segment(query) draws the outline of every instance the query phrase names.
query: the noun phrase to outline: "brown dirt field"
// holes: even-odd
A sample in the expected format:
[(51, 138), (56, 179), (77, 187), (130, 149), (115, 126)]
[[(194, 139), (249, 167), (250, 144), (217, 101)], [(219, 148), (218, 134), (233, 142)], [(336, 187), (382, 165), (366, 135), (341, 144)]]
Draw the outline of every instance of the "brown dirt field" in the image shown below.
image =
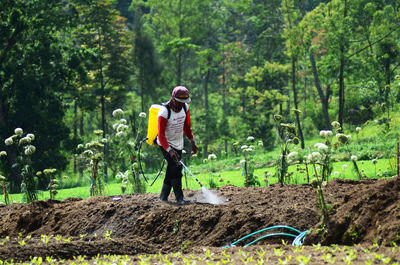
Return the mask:
[[(204, 253), (203, 249), (212, 250), (217, 256), (222, 254), (222, 247), (246, 235), (264, 228), (276, 225), (288, 225), (301, 231), (312, 230), (305, 238), (306, 249), (312, 253), (312, 245), (319, 243), (325, 247), (332, 244), (347, 245), (371, 246), (375, 243), (382, 246), (380, 251), (393, 253), (387, 249), (394, 243), (400, 244), (400, 178), (392, 178), (381, 180), (332, 180), (324, 188), (324, 194), (332, 209), (325, 226), (320, 221), (320, 212), (317, 206), (315, 192), (310, 185), (293, 185), (283, 186), (276, 184), (266, 187), (242, 188), (229, 185), (213, 190), (220, 196), (226, 199), (226, 203), (219, 205), (196, 203), (201, 191), (185, 190), (185, 197), (194, 203), (188, 205), (180, 206), (173, 203), (164, 203), (159, 200), (157, 194), (137, 194), (120, 196), (121, 200), (116, 200), (112, 197), (95, 197), (84, 200), (73, 198), (62, 201), (40, 201), (29, 204), (13, 204), (0, 207), (0, 260), (25, 261), (34, 256), (50, 257), (62, 259), (70, 259), (79, 255), (90, 257), (105, 254), (131, 255), (180, 252), (184, 255), (190, 253)], [(271, 250), (284, 239), (291, 243), (291, 237), (276, 237), (257, 242), (256, 246), (241, 248), (248, 240), (226, 250), (233, 252), (239, 249), (256, 252), (261, 247)], [(390, 255), (392, 262), (400, 262), (400, 252)], [(110, 237), (106, 236), (107, 231), (112, 231)], [(50, 239), (45, 243), (44, 235)], [(288, 264), (300, 264), (296, 261)], [(174, 201), (173, 194), (169, 200)], [(290, 252), (289, 246), (284, 246)], [(323, 264), (317, 262), (308, 264)]]

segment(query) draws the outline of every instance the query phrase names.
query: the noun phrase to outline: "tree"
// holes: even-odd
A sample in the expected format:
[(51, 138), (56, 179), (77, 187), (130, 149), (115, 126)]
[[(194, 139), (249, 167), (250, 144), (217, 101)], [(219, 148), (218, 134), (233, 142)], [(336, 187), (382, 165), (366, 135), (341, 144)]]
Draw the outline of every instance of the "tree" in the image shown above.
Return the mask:
[(291, 61), (291, 81), (293, 96), (293, 100), (295, 108), (295, 114), (298, 133), (301, 143), (301, 147), (303, 150), (305, 146), (304, 139), (300, 119), (300, 111), (298, 105), (298, 99), (296, 85), (297, 81), (296, 74), (296, 64), (298, 60), (298, 55), (302, 53), (302, 42), (301, 38), (300, 27), (297, 25), (299, 21), (299, 11), (294, 9), (295, 8), (293, 0), (283, 0), (282, 5), (282, 10), (285, 21), (287, 26), (284, 33), (286, 40), (287, 54)]
[[(34, 133), (36, 137), (35, 143), (37, 152), (32, 156), (32, 168), (37, 171), (51, 166), (63, 170), (67, 164), (66, 156), (61, 153), (62, 141), (68, 138), (68, 129), (63, 123), (64, 111), (61, 104), (60, 92), (64, 91), (67, 76), (63, 50), (63, 30), (69, 27), (69, 22), (73, 19), (71, 5), (63, 5), (54, 1), (40, 1), (4, 0), (0, 8), (0, 132), (3, 139), (13, 133), (15, 127), (20, 127), (27, 131)], [(11, 188), (14, 193), (20, 191), (21, 177), (21, 169), (12, 166), (16, 164), (16, 151), (3, 145), (8, 154), (8, 169), (6, 173), (10, 176)], [(39, 178), (39, 188), (44, 188), (48, 185), (46, 178)]]
[[(141, 100), (141, 111), (145, 111), (145, 106), (151, 105), (148, 103), (156, 100), (155, 96), (158, 95), (157, 90), (158, 85), (161, 83), (161, 76), (162, 68), (158, 60), (154, 45), (152, 40), (146, 31), (144, 31), (142, 18), (143, 14), (142, 10), (143, 6), (132, 3), (132, 9), (134, 9), (135, 15), (133, 27), (134, 33), (135, 33), (134, 38), (133, 62), (136, 70), (136, 85), (138, 88), (138, 94)], [(145, 97), (152, 99), (146, 101)]]
[[(82, 25), (80, 29), (82, 33), (81, 38), (81, 44), (91, 51), (92, 55), (88, 68), (91, 81), (88, 86), (93, 90), (99, 101), (101, 110), (101, 122), (100, 127), (103, 132), (104, 139), (108, 132), (106, 120), (106, 113), (110, 113), (116, 106), (121, 105), (124, 99), (124, 95), (128, 90), (130, 83), (130, 76), (132, 72), (132, 66), (131, 62), (132, 48), (130, 36), (126, 29), (126, 19), (120, 16), (118, 11), (113, 8), (113, 1), (109, 0), (95, 0), (87, 5), (83, 5), (78, 8), (79, 15)], [(107, 163), (107, 146), (105, 143), (104, 148), (104, 159)], [(104, 173), (107, 177), (107, 166), (104, 166)], [(108, 109), (106, 105), (109, 105)]]

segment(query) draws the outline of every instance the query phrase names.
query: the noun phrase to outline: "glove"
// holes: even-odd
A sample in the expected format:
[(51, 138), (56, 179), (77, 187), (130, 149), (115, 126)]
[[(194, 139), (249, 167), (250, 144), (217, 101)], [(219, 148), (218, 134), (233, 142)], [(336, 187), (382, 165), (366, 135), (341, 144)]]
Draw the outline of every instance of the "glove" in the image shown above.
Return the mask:
[(190, 144), (191, 142), (192, 149), (191, 153), (192, 155), (197, 153), (198, 149), (197, 145), (194, 139), (190, 139)]
[(172, 149), (168, 151), (169, 154), (172, 159), (179, 165), (179, 160), (178, 153), (173, 149)]

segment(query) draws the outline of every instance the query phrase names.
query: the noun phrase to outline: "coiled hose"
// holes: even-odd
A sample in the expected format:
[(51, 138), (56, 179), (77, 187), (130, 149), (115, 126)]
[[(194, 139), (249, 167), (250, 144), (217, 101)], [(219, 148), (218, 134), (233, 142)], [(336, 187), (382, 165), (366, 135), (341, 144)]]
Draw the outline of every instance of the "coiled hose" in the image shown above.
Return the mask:
[(243, 240), (264, 232), (275, 229), (287, 229), (296, 234), (294, 234), (281, 232), (264, 235), (252, 241), (244, 246), (245, 247), (249, 246), (257, 242), (266, 238), (277, 236), (286, 236), (293, 237), (294, 239), (292, 243), (293, 246), (298, 246), (302, 245), (304, 238), (308, 231), (306, 231), (302, 232), (292, 227), (284, 225), (276, 225), (278, 226), (273, 226), (266, 228), (260, 230), (247, 235), (243, 237), (229, 245), (223, 247), (223, 248), (227, 248), (233, 246), (234, 246), (239, 242)]

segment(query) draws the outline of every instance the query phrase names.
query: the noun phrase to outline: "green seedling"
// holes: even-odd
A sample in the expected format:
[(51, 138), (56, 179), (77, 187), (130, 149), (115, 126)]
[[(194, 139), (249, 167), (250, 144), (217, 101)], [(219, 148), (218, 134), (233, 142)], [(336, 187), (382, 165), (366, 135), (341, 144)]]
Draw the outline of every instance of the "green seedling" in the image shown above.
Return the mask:
[(335, 263), (336, 257), (331, 254), (332, 253), (326, 253), (328, 254), (323, 254), (322, 258), (323, 258), (324, 261), (328, 263), (333, 264)]
[(52, 236), (48, 236), (43, 234), (42, 236), (41, 234), (41, 239), (44, 244), (47, 244), (49, 241), (51, 237)]
[(274, 248), (273, 251), (274, 249), (274, 254), (279, 257), (283, 255), (284, 255), (285, 251), (280, 248), (278, 249)]
[(104, 235), (105, 239), (106, 240), (110, 240), (111, 238), (112, 231), (110, 230), (111, 231), (107, 230)]
[(307, 256), (308, 257), (301, 255), (300, 255), (296, 257), (296, 259), (299, 263), (299, 265), (305, 265), (309, 263), (311, 259), (311, 255)]
[(292, 258), (292, 256), (288, 255), (290, 256), (287, 256), (283, 259), (278, 258), (279, 263), (283, 265), (289, 264)]

